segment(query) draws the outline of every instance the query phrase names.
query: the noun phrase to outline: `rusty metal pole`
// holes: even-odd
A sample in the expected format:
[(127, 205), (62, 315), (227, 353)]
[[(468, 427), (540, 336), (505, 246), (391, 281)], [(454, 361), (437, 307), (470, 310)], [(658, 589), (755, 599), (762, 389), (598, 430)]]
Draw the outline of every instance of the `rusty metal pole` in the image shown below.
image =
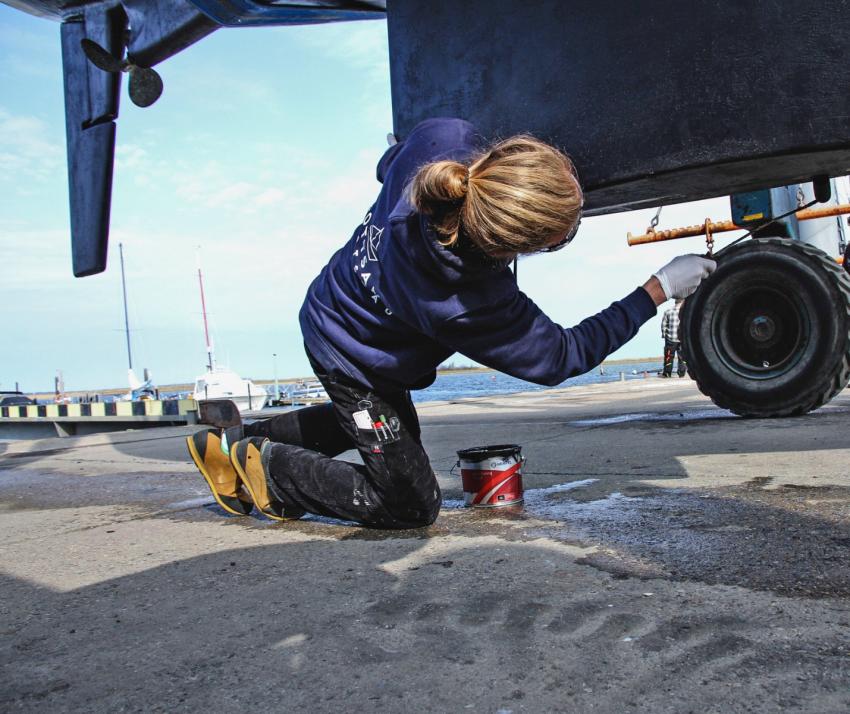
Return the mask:
[[(703, 224), (689, 226), (661, 231), (649, 230), (643, 235), (634, 236), (630, 233), (627, 234), (627, 241), (629, 246), (639, 245), (682, 238), (706, 235), (706, 228), (712, 234), (737, 230), (747, 230), (746, 227), (736, 225), (730, 221), (713, 222), (707, 219)], [(795, 214), (798, 220), (809, 220), (850, 214), (850, 204), (842, 204), (821, 208), (812, 208), (800, 210)]]
[[(659, 231), (648, 231), (645, 235), (634, 236), (630, 233), (627, 234), (628, 245), (631, 246), (664, 241), (688, 237), (692, 237), (701, 236), (706, 234), (706, 223), (696, 225)], [(712, 234), (737, 230), (741, 228), (730, 221), (715, 222), (708, 221), (707, 224)]]

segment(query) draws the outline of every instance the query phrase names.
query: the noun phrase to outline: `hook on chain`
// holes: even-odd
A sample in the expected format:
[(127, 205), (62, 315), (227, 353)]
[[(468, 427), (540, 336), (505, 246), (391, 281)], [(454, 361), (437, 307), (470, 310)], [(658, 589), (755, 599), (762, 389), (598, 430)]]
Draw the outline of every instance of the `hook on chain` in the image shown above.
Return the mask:
[(660, 216), (663, 206), (659, 206), (654, 216), (651, 220), (649, 228), (647, 230), (647, 234), (655, 234), (657, 226), (659, 222)]
[(704, 229), (706, 238), (707, 256), (709, 258), (713, 257), (714, 239), (713, 240), (712, 229), (713, 225), (710, 218), (706, 218), (704, 224)]

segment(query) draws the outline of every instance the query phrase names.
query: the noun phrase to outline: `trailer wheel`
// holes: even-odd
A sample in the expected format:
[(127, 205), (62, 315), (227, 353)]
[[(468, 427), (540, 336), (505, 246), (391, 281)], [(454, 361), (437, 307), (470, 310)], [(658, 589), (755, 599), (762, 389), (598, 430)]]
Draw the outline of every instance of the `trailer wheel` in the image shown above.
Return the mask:
[(748, 417), (772, 417), (802, 415), (822, 405), (845, 387), (850, 377), (850, 279), (835, 260), (813, 246), (780, 238), (756, 238), (733, 246), (717, 255), (718, 268), (685, 303), (681, 311), (680, 336), (690, 375), (701, 390), (719, 406)]

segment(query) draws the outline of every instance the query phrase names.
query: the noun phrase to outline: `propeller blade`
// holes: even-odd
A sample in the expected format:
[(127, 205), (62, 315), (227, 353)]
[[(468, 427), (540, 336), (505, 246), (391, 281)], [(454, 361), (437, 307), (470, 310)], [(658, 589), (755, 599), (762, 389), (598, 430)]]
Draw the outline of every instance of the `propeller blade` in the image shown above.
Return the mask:
[(159, 74), (154, 70), (149, 68), (135, 67), (130, 71), (129, 84), (129, 95), (134, 104), (140, 107), (147, 107), (151, 105), (161, 96), (163, 89), (163, 83)]
[(95, 66), (104, 71), (114, 73), (121, 72), (123, 68), (123, 62), (112, 55), (101, 46), (89, 39), (83, 37), (80, 42), (81, 47), (86, 56)]

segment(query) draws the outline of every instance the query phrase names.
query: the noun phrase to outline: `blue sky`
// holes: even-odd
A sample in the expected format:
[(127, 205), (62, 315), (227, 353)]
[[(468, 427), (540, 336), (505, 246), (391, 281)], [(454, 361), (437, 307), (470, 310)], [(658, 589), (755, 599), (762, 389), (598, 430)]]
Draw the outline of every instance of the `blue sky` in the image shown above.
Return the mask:
[[(157, 384), (188, 382), (204, 370), (205, 352), (196, 271), (200, 253), (217, 358), (245, 376), (271, 379), (275, 364), (280, 377), (309, 374), (296, 316), (308, 284), (357, 225), (379, 189), (373, 171), (392, 127), (385, 23), (367, 22), (307, 27), (221, 30), (157, 67), (166, 85), (159, 103), (145, 110), (131, 105), (123, 83), (113, 192), (109, 268), (101, 275), (75, 280), (71, 271), (59, 26), (0, 5), (0, 299), (3, 305), (0, 389), (49, 390), (61, 368), (67, 390), (125, 386), (127, 365), (117, 243), (124, 244), (135, 368), (149, 367)], [(568, 327), (625, 295), (674, 255), (705, 250), (698, 239), (628, 249), (624, 234), (644, 230), (654, 210), (586, 219), (576, 240), (567, 250), (520, 261), (519, 284), (553, 319)], [(728, 218), (727, 198), (664, 208), (661, 227)], [(659, 318), (653, 319), (616, 357), (660, 355)]]

